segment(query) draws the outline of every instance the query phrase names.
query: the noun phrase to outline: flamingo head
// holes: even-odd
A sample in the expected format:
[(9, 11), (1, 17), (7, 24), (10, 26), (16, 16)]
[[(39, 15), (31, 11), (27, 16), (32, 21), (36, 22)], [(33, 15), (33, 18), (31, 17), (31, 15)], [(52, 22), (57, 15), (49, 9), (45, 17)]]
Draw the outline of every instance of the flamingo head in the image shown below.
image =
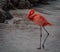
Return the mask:
[(32, 8), (29, 12), (27, 18), (28, 16), (28, 19), (32, 18), (31, 15), (32, 17), (35, 13), (35, 10), (33, 9)]

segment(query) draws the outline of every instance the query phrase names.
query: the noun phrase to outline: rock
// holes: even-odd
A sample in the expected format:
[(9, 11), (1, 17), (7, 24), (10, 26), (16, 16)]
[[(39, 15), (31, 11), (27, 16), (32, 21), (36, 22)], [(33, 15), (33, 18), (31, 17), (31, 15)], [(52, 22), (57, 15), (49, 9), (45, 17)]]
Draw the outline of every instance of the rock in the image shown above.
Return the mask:
[(0, 23), (4, 23), (6, 19), (5, 10), (4, 12), (1, 8), (0, 11)]
[(9, 20), (13, 18), (13, 16), (8, 12), (10, 11), (5, 11), (0, 8), (0, 23), (4, 23), (6, 21), (4, 20)]
[(20, 2), (20, 0), (10, 0), (10, 1), (15, 7), (19, 7), (18, 6)]
[[(38, 3), (47, 4), (49, 0), (8, 0), (8, 2), (7, 2), (7, 0), (2, 1), (1, 3), (3, 4), (0, 5), (0, 7), (2, 7), (5, 8), (7, 6), (8, 9), (7, 10), (15, 9), (15, 8), (18, 8), (18, 9), (26, 9), (26, 8), (31, 8), (33, 6), (37, 5)], [(7, 3), (8, 3), (8, 4)], [(8, 6), (7, 5), (8, 5)]]
[(42, 4), (48, 4), (48, 0), (39, 0), (39, 3)]
[(20, 0), (20, 2), (18, 8), (23, 9), (29, 8), (33, 5), (27, 0)]
[(34, 4), (38, 2), (40, 0), (27, 0), (31, 3)]
[(9, 20), (13, 18), (13, 17), (8, 10), (7, 12), (6, 10), (5, 16), (6, 14), (6, 20)]
[(14, 3), (13, 5), (10, 0), (8, 0), (4, 3), (6, 4), (3, 4), (2, 9), (6, 11), (12, 10), (15, 9)]

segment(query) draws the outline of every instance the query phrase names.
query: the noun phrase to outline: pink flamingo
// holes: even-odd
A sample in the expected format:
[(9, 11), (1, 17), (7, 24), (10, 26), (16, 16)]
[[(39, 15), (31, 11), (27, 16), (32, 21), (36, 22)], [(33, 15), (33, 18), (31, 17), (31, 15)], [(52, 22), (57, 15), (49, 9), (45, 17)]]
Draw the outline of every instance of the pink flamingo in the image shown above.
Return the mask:
[(35, 22), (39, 27), (40, 25), (40, 45), (38, 49), (41, 49), (41, 44), (42, 32), (42, 28), (46, 31), (47, 35), (42, 44), (43, 49), (44, 49), (44, 45), (46, 40), (49, 35), (49, 33), (45, 28), (45, 26), (51, 26), (52, 24), (48, 22), (45, 18), (46, 17), (41, 16), (43, 15), (37, 14), (36, 14), (34, 9), (31, 9), (28, 14), (27, 16), (28, 20)]

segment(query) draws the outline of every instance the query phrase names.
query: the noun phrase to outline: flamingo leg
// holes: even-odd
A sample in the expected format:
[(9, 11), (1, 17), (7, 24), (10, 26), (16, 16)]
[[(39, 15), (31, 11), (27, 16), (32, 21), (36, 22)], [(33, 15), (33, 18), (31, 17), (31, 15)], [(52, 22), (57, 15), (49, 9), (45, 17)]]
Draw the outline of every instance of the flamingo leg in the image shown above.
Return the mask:
[(41, 44), (42, 32), (42, 26), (40, 26), (40, 43), (39, 48), (36, 49), (41, 49)]
[(44, 50), (44, 45), (49, 35), (49, 33), (45, 28), (45, 27), (42, 28), (46, 31), (47, 35), (43, 42), (42, 46)]

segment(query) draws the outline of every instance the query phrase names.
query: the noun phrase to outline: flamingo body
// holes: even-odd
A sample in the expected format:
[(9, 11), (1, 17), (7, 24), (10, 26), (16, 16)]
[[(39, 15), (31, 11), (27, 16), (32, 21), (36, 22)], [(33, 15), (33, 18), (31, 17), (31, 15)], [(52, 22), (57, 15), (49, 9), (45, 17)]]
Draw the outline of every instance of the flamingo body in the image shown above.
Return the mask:
[(31, 9), (28, 15), (28, 19), (31, 21), (35, 22), (37, 25), (42, 26), (48, 26), (52, 25), (52, 24), (48, 22), (45, 18), (44, 16), (43, 18), (43, 16), (39, 14), (35, 14), (35, 10)]

